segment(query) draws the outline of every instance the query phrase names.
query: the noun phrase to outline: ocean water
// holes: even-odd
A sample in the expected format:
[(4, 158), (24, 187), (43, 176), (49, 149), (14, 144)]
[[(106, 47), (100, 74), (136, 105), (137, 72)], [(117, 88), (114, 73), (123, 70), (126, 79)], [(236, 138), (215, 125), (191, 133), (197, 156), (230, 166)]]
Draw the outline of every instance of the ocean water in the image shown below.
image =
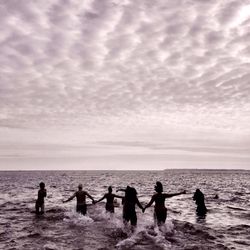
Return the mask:
[[(190, 249), (250, 249), (250, 171), (227, 171), (219, 170), (215, 171), (199, 170), (167, 170), (163, 171), (44, 171), (0, 172), (0, 249), (60, 249), (89, 250), (132, 249), (136, 250), (145, 249)], [(147, 209), (144, 214), (137, 207), (138, 224), (136, 229), (133, 233), (129, 227), (124, 227), (122, 220), (122, 207), (119, 200), (113, 216), (105, 212), (105, 203), (99, 203), (93, 206), (89, 200), (88, 216), (78, 215), (75, 211), (76, 200), (63, 204), (62, 200), (68, 198), (76, 190), (79, 183), (83, 184), (84, 188), (96, 199), (100, 198), (107, 190), (108, 185), (112, 185), (114, 189), (131, 185), (137, 189), (139, 200), (144, 204), (148, 202), (154, 192), (154, 185), (157, 180), (163, 183), (165, 192), (177, 192), (185, 189), (187, 194), (167, 199), (168, 216), (166, 224), (162, 228), (155, 227), (153, 219), (153, 207)], [(41, 216), (35, 216), (34, 211), (35, 202), (37, 195), (39, 181), (45, 181), (48, 196), (45, 202), (46, 215)], [(200, 188), (205, 195), (208, 212), (206, 218), (198, 218), (195, 213), (196, 206), (192, 198), (195, 188)], [(213, 199), (217, 193), (220, 199)]]

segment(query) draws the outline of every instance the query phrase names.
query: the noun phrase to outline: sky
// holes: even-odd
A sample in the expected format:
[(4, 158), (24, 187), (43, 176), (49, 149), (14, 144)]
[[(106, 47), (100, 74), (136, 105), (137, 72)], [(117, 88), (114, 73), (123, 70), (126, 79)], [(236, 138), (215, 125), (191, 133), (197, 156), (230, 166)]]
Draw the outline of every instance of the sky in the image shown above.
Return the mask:
[(157, 170), (171, 168), (250, 168), (250, 0), (245, 0), (57, 0), (0, 0), (0, 170), (99, 169)]

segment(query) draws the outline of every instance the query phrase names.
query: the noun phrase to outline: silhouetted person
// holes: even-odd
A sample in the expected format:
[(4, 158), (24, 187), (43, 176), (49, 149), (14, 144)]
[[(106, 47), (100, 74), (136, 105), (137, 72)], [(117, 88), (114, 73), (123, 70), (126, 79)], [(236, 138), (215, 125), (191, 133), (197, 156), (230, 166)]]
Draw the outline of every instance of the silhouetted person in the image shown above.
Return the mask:
[(116, 191), (123, 191), (125, 192), (125, 196), (123, 200), (123, 220), (126, 225), (130, 220), (130, 222), (132, 226), (136, 226), (137, 224), (137, 217), (136, 213), (135, 206), (136, 205), (143, 210), (143, 208), (137, 197), (137, 192), (135, 188), (129, 186), (128, 185), (126, 189), (120, 189)]
[(76, 211), (81, 214), (86, 215), (87, 209), (86, 200), (86, 196), (90, 198), (94, 204), (95, 202), (92, 196), (88, 194), (88, 192), (82, 190), (82, 184), (79, 184), (78, 187), (78, 191), (75, 192), (70, 198), (65, 201), (62, 202), (64, 203), (70, 201), (76, 197), (77, 200)]
[(214, 199), (219, 199), (219, 197), (217, 193), (214, 197)]
[(145, 209), (149, 207), (155, 202), (154, 213), (154, 217), (158, 225), (165, 223), (167, 216), (167, 209), (165, 206), (165, 199), (168, 198), (186, 193), (186, 191), (181, 192), (179, 193), (175, 193), (171, 194), (163, 193), (163, 188), (162, 183), (158, 181), (156, 184), (155, 188), (156, 194), (153, 195), (150, 201), (145, 207), (143, 210), (144, 213)]
[(102, 201), (104, 199), (108, 200), (106, 201), (106, 205), (105, 207), (107, 212), (114, 213), (114, 200), (115, 196), (117, 198), (124, 198), (124, 197), (117, 195), (113, 194), (112, 192), (112, 188), (110, 185), (108, 188), (108, 193), (104, 194), (104, 196), (98, 200), (97, 199), (96, 203)]
[(45, 184), (42, 182), (39, 184), (40, 188), (38, 192), (38, 198), (37, 198), (35, 207), (36, 209), (36, 214), (43, 214), (44, 212), (44, 199), (47, 195), (46, 189), (45, 188)]
[(207, 210), (206, 205), (205, 207), (204, 194), (199, 190), (201, 189), (196, 189), (196, 192), (194, 193), (193, 200), (197, 201), (196, 202), (197, 207), (196, 211), (197, 215), (202, 216), (206, 214)]

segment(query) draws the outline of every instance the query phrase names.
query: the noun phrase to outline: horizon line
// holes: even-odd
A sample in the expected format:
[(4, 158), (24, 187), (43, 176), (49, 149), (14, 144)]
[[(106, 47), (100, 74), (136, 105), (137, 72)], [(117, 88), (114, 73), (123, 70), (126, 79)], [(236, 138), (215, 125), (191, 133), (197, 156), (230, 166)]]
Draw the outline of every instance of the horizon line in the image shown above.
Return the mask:
[(36, 172), (55, 171), (63, 171), (67, 172), (74, 171), (100, 171), (98, 172), (105, 171), (128, 171), (137, 172), (142, 171), (149, 172), (156, 171), (154, 172), (165, 171), (173, 170), (196, 171), (250, 171), (250, 169), (246, 169), (240, 168), (239, 169), (235, 168), (229, 169), (231, 168), (221, 168), (217, 169), (213, 168), (170, 168), (166, 169), (157, 169), (153, 170), (143, 169), (138, 170), (130, 169), (70, 169), (72, 170), (66, 169), (18, 169), (8, 169), (10, 170), (4, 169), (0, 169), (0, 172), (28, 172), (28, 171), (32, 172)]

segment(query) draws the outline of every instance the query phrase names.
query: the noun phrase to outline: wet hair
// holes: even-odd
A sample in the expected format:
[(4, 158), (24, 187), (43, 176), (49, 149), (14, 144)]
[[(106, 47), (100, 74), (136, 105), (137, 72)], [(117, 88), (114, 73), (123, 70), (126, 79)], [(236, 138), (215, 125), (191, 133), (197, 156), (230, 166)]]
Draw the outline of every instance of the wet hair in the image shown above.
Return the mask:
[(125, 198), (129, 201), (135, 202), (136, 201), (137, 193), (136, 189), (132, 187), (128, 186), (127, 187), (125, 193)]
[(163, 192), (163, 186), (161, 182), (157, 181), (155, 186), (155, 190), (158, 194), (159, 193)]
[(127, 197), (129, 195), (131, 187), (129, 186), (127, 186), (125, 190), (125, 197)]
[(109, 186), (108, 189), (108, 190), (111, 194), (112, 190), (112, 186)]
[(202, 199), (204, 199), (204, 194), (199, 190), (201, 189), (196, 189), (196, 192), (194, 194), (194, 198), (196, 201)]
[(44, 189), (45, 187), (45, 183), (44, 182), (40, 182), (39, 186), (40, 186), (41, 189)]
[(131, 193), (131, 195), (136, 196), (137, 194), (137, 192), (135, 188), (131, 187), (130, 191)]

